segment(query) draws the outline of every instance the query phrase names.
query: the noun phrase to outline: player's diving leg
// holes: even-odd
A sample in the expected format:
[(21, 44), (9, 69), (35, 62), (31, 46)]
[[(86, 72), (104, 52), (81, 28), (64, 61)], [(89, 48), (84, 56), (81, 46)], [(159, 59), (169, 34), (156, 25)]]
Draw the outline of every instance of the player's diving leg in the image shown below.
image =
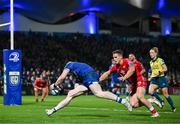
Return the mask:
[(160, 101), (158, 102), (160, 102), (162, 107), (160, 108), (163, 108), (164, 104), (164, 102), (162, 98), (160, 97), (156, 91), (156, 90), (158, 87), (158, 86), (154, 84), (150, 84), (149, 89), (149, 94), (153, 96), (158, 100)]
[(158, 113), (152, 105), (147, 99), (146, 100), (144, 96), (145, 94), (145, 88), (141, 87), (137, 87), (137, 91), (136, 92), (138, 100), (142, 103), (149, 109), (152, 114), (152, 117), (157, 117), (160, 115)]
[(132, 107), (129, 102), (125, 99), (121, 98), (114, 94), (108, 91), (102, 91), (102, 89), (100, 85), (97, 83), (95, 82), (89, 86), (90, 89), (94, 95), (98, 97), (112, 100), (122, 104), (126, 106), (129, 111), (132, 111)]
[(164, 88), (162, 88), (162, 92), (165, 97), (171, 108), (172, 112), (175, 112), (176, 111), (176, 107), (175, 109), (173, 101), (168, 93), (168, 88), (166, 87)]
[(82, 86), (84, 85), (80, 85), (78, 86), (74, 89), (69, 91), (68, 94), (65, 99), (61, 101), (58, 105), (51, 109), (46, 109), (46, 112), (48, 116), (52, 115), (53, 113), (61, 109), (66, 106), (70, 103), (72, 99), (82, 94), (89, 89), (86, 88), (88, 87)]

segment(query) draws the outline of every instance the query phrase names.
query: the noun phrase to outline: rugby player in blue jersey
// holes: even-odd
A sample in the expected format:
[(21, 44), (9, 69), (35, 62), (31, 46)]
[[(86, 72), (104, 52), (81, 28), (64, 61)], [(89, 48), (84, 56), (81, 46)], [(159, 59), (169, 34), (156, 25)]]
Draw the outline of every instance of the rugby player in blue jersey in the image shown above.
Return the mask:
[(130, 111), (132, 111), (132, 107), (129, 102), (125, 99), (119, 97), (112, 93), (108, 91), (102, 91), (102, 89), (99, 83), (98, 84), (99, 79), (98, 75), (92, 67), (84, 63), (76, 62), (68, 62), (65, 66), (63, 71), (55, 83), (50, 86), (50, 90), (57, 88), (62, 84), (66, 76), (71, 72), (83, 79), (83, 82), (72, 90), (69, 91), (68, 94), (64, 100), (63, 100), (56, 106), (51, 109), (46, 109), (46, 114), (49, 116), (56, 112), (56, 111), (60, 110), (71, 102), (72, 99), (82, 94), (89, 89), (91, 90), (94, 95), (100, 98), (102, 98), (112, 100), (122, 104)]

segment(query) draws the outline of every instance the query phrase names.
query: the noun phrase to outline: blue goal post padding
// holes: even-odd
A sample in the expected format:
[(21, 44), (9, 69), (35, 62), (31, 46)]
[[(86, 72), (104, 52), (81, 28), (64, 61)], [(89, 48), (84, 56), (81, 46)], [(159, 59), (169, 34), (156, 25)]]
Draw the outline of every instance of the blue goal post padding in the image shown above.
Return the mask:
[(21, 105), (22, 103), (21, 89), (22, 81), (22, 54), (21, 50), (9, 50), (5, 49), (4, 51), (3, 49), (3, 60), (4, 76), (3, 74), (4, 82), (4, 105)]

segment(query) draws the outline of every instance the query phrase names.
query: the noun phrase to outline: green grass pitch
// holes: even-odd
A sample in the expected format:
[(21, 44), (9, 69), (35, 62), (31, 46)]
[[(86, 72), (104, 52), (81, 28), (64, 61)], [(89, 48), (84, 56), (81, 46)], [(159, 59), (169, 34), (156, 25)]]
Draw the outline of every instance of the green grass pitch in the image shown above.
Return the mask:
[(145, 107), (138, 108), (133, 110), (133, 112), (128, 112), (124, 106), (117, 103), (109, 100), (99, 99), (93, 96), (80, 96), (75, 99), (66, 107), (49, 117), (45, 113), (45, 108), (51, 108), (57, 104), (61, 100), (66, 96), (48, 96), (44, 103), (38, 102), (40, 103), (35, 103), (34, 96), (23, 96), (22, 98), (23, 104), (20, 106), (5, 106), (1, 103), (3, 103), (3, 98), (4, 97), (0, 96), (0, 124), (27, 124), (25, 123), (34, 124), (180, 124), (180, 96), (178, 95), (171, 96), (175, 103), (177, 110), (174, 114), (171, 111), (166, 101), (165, 104), (165, 108), (161, 109), (154, 105), (158, 110), (160, 114), (160, 118), (151, 118), (149, 113)]

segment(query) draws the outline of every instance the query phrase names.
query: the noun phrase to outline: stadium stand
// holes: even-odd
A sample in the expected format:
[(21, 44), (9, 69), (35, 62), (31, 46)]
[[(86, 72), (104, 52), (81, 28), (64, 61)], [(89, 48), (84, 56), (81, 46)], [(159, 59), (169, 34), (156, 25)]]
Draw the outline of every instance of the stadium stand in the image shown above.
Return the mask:
[[(167, 74), (169, 80), (170, 86), (180, 86), (180, 74), (179, 70), (180, 66), (179, 64), (180, 56), (180, 44), (175, 37), (159, 37), (155, 38), (146, 36), (134, 37), (126, 36), (104, 35), (92, 35), (76, 33), (74, 34), (53, 34), (33, 32), (15, 32), (15, 38), (16, 42), (15, 47), (23, 50), (23, 93), (29, 95), (33, 93), (33, 85), (36, 75), (41, 73), (45, 73), (50, 84), (55, 82), (63, 68), (64, 64), (68, 61), (79, 61), (87, 63), (93, 66), (97, 71), (100, 75), (104, 71), (106, 71), (110, 65), (111, 61), (111, 52), (116, 49), (122, 49), (124, 52), (126, 58), (129, 53), (135, 53), (137, 57), (144, 65), (147, 71), (149, 67), (149, 50), (152, 46), (156, 46), (160, 48), (160, 54), (162, 58), (164, 58), (169, 70)], [(9, 47), (9, 32), (0, 32), (0, 51), (0, 61), (3, 62), (2, 57), (2, 50)], [(0, 82), (1, 88), (2, 86), (3, 74), (2, 62), (0, 67)], [(67, 87), (70, 86), (69, 88), (73, 88), (72, 83), (70, 85), (66, 85)], [(66, 82), (72, 82), (71, 80)], [(105, 85), (104, 88), (108, 88)], [(1, 89), (1, 95), (2, 93), (2, 88)]]

